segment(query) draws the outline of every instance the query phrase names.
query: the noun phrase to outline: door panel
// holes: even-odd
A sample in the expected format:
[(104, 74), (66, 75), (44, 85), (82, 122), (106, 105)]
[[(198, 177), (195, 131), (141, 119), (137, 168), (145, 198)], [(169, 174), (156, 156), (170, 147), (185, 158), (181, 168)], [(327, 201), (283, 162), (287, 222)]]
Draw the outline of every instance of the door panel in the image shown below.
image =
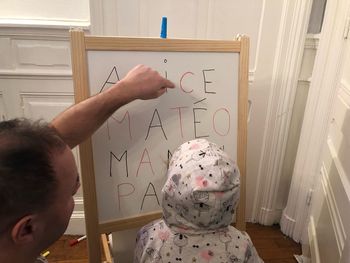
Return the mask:
[(325, 263), (332, 262), (348, 262), (348, 253), (350, 229), (350, 215), (349, 211), (350, 203), (350, 163), (349, 159), (350, 153), (350, 71), (350, 39), (344, 39), (344, 46), (342, 60), (338, 65), (341, 65), (339, 77), (337, 83), (335, 83), (337, 91), (335, 98), (328, 135), (328, 139), (325, 145), (324, 153), (322, 158), (321, 179), (320, 187), (317, 188), (317, 192), (313, 201), (313, 208), (311, 214), (311, 223), (308, 227), (314, 230), (314, 236), (309, 236), (311, 244), (317, 240), (317, 246), (311, 246), (316, 248), (311, 254), (320, 256), (318, 261), (316, 256), (312, 261)]

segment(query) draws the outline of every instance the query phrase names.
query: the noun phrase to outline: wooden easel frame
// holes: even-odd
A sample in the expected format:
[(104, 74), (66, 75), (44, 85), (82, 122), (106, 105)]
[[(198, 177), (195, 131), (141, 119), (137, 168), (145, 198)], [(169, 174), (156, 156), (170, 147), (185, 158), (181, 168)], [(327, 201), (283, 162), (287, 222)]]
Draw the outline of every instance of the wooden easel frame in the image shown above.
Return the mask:
[[(72, 65), (73, 79), (75, 95), (75, 102), (78, 103), (90, 97), (89, 90), (88, 75), (87, 52), (92, 50), (111, 51), (155, 51), (210, 52), (233, 52), (239, 54), (238, 105), (237, 161), (241, 175), (241, 186), (240, 201), (237, 212), (236, 219), (236, 227), (241, 230), (245, 230), (246, 225), (245, 220), (246, 170), (247, 132), (248, 96), (248, 76), (249, 54), (249, 38), (244, 36), (237, 38), (239, 39), (229, 41), (207, 40), (186, 40), (172, 39), (132, 38), (85, 36), (84, 32), (80, 30), (71, 30), (70, 34), (71, 38)], [(84, 202), (86, 229), (88, 240), (89, 263), (93, 263), (100, 262), (101, 258), (100, 241), (100, 234), (109, 233), (116, 231), (139, 227), (153, 220), (161, 217), (161, 213), (153, 213), (145, 214), (131, 218), (116, 220), (110, 222), (98, 223), (98, 216), (96, 190), (91, 139), (90, 138), (79, 146), (81, 166)]]

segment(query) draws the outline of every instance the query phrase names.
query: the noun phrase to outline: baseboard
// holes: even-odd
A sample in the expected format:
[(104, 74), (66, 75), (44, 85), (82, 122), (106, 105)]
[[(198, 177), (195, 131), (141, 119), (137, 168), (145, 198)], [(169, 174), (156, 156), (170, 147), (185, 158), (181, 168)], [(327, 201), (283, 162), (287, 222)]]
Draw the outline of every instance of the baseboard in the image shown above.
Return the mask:
[(310, 220), (308, 227), (308, 233), (309, 241), (311, 256), (311, 263), (321, 263), (320, 258), (318, 243), (316, 231), (315, 224), (313, 216), (312, 217), (311, 215)]
[(259, 222), (260, 224), (267, 225), (272, 225), (279, 222), (279, 221), (281, 217), (282, 210), (280, 209), (271, 209), (263, 207), (260, 209)]
[(296, 220), (292, 218), (286, 214), (286, 211), (284, 211), (282, 215), (280, 223), (281, 227), (281, 231), (286, 235), (291, 237), (293, 236), (293, 232), (296, 224)]
[(67, 235), (84, 235), (86, 234), (85, 223), (85, 219), (84, 212), (82, 211), (74, 211), (72, 215), (68, 226), (65, 233)]

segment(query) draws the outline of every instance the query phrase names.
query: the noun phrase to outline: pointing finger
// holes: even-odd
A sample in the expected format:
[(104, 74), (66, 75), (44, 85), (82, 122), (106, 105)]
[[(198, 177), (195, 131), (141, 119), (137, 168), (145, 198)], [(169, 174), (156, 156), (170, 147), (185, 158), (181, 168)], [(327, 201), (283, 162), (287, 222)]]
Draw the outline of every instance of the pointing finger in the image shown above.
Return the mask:
[(173, 88), (176, 86), (172, 83), (174, 82), (169, 81), (171, 80), (164, 79), (164, 82), (163, 87), (169, 88)]

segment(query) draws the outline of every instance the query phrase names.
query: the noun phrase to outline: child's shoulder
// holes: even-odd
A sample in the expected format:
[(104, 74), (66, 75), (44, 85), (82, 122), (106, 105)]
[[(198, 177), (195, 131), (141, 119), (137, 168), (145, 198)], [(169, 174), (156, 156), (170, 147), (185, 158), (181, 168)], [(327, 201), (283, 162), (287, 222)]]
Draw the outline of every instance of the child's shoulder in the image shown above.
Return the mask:
[(160, 224), (161, 225), (164, 224), (164, 220), (162, 219), (159, 219), (155, 220), (143, 226), (140, 230), (141, 231), (149, 230), (150, 229), (154, 228), (158, 228)]
[(251, 238), (250, 237), (248, 233), (244, 231), (241, 231), (236, 228), (232, 226), (230, 226), (229, 225), (228, 230), (231, 235), (234, 235), (237, 239), (242, 241), (243, 242), (249, 242), (247, 243), (252, 244)]

